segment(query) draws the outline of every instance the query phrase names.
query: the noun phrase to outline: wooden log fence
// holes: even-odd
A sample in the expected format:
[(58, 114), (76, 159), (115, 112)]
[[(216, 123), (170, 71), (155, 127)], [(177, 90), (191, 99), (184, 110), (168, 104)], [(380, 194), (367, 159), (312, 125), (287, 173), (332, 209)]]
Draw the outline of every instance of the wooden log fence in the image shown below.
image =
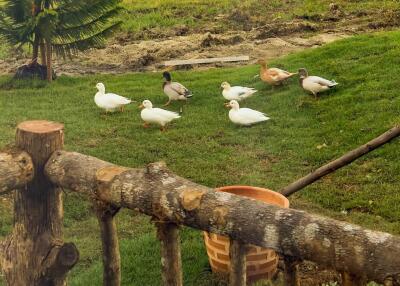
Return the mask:
[[(0, 177), (0, 184), (4, 191), (17, 188), (15, 211), (16, 217), (13, 234), (0, 244), (0, 267), (5, 274), (7, 285), (64, 285), (66, 272), (77, 262), (78, 253), (74, 245), (62, 243), (61, 220), (61, 200), (59, 188), (84, 193), (94, 200), (101, 229), (101, 236), (103, 241), (104, 285), (120, 285), (120, 262), (116, 229), (113, 219), (119, 208), (127, 208), (137, 210), (152, 217), (156, 221), (162, 252), (162, 285), (183, 285), (180, 251), (179, 224), (227, 236), (232, 240), (230, 252), (232, 256), (231, 275), (231, 285), (245, 285), (245, 243), (274, 249), (285, 258), (287, 285), (296, 285), (296, 277), (292, 275), (297, 262), (305, 260), (312, 261), (325, 268), (331, 268), (351, 276), (352, 281), (358, 281), (364, 285), (368, 281), (400, 286), (400, 238), (391, 234), (368, 230), (355, 225), (293, 209), (286, 209), (227, 193), (218, 192), (180, 177), (173, 173), (162, 163), (153, 163), (142, 169), (133, 169), (119, 166), (88, 156), (73, 152), (62, 151), (62, 126), (47, 122), (29, 122), (19, 125), (17, 133), (17, 147), (30, 154), (36, 174), (31, 182), (25, 182), (27, 189), (21, 188), (22, 181)], [(16, 167), (11, 158), (8, 163), (0, 162), (0, 171), (8, 169), (7, 164)], [(27, 222), (27, 212), (33, 213), (35, 217)], [(12, 248), (16, 238), (22, 248)], [(48, 263), (38, 265), (39, 259)], [(22, 266), (20, 260), (29, 261)]]

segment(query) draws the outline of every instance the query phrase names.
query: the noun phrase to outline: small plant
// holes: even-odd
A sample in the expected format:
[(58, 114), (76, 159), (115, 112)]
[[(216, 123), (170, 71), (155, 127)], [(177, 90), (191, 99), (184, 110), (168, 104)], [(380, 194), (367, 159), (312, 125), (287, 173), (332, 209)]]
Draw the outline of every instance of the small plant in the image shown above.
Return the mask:
[(330, 282), (322, 284), (322, 286), (338, 286), (338, 282), (334, 281), (336, 282)]

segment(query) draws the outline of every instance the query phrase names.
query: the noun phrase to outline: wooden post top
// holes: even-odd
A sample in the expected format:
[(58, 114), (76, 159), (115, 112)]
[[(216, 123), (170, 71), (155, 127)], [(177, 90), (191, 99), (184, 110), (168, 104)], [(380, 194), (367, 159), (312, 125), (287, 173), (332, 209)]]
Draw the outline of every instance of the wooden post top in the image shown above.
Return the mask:
[(51, 133), (55, 132), (64, 130), (64, 125), (60, 123), (42, 120), (33, 120), (31, 121), (26, 121), (19, 124), (17, 128), (20, 130), (31, 133), (43, 134), (47, 133)]

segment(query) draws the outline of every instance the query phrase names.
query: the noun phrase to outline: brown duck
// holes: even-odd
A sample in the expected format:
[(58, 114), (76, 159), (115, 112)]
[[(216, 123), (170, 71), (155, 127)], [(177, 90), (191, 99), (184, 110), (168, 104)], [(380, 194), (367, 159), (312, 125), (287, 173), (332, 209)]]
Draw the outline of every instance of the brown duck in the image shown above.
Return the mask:
[(267, 83), (271, 85), (278, 85), (282, 84), (285, 80), (297, 74), (298, 73), (291, 73), (278, 68), (267, 68), (267, 65), (265, 60), (261, 59), (257, 62), (261, 65), (260, 72), (260, 77), (262, 81)]

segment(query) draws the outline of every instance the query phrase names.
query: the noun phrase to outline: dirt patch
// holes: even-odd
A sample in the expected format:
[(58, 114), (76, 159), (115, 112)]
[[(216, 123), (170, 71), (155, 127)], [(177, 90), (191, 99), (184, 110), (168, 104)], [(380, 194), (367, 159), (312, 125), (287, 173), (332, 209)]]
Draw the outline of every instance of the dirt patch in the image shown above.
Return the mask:
[[(255, 63), (259, 58), (272, 59), (308, 48), (316, 47), (349, 36), (349, 33), (334, 33), (330, 32), (318, 34), (307, 38), (297, 35), (278, 37), (270, 37), (258, 39), (258, 30), (251, 33), (243, 32), (234, 32), (222, 35), (208, 33), (183, 36), (177, 36), (161, 40), (150, 40), (132, 43), (127, 43), (123, 45), (115, 43), (104, 49), (99, 49), (80, 54), (74, 61), (60, 61), (55, 63), (55, 68), (58, 74), (74, 75), (79, 74), (108, 73), (121, 73), (137, 71), (154, 71), (163, 69), (163, 61), (177, 59), (190, 59), (245, 55), (249, 55), (251, 59), (250, 63)], [(4, 71), (9, 72), (20, 64), (16, 62), (8, 62), (2, 64)], [(212, 67), (231, 66), (236, 64), (217, 64), (201, 66), (207, 68)]]
[[(214, 29), (211, 24), (206, 30), (196, 33), (184, 26), (179, 26), (167, 31), (161, 31), (157, 28), (143, 31), (151, 40), (133, 40), (138, 35), (133, 36), (128, 33), (117, 35), (105, 48), (91, 50), (80, 54), (73, 60), (56, 60), (54, 67), (58, 75), (77, 75), (107, 73), (113, 74), (140, 71), (155, 71), (163, 69), (163, 64), (165, 60), (188, 59), (249, 55), (251, 59), (250, 63), (255, 63), (260, 57), (269, 60), (302, 50), (317, 47), (355, 34), (372, 31), (379, 29), (389, 29), (400, 25), (400, 11), (392, 11), (385, 17), (378, 17), (360, 12), (351, 14), (343, 12), (338, 5), (332, 4), (328, 12), (324, 14), (308, 15), (298, 15), (296, 20), (285, 22), (272, 20), (267, 23), (254, 24), (254, 21), (248, 21), (249, 14), (241, 13), (220, 16), (237, 21), (237, 30), (229, 32), (222, 32)], [(22, 65), (27, 63), (27, 59), (16, 56), (5, 60), (0, 60), (0, 74), (13, 73)], [(219, 63), (203, 66), (185, 66), (185, 68), (205, 68), (249, 64), (248, 63)], [(246, 23), (252, 23), (250, 27), (246, 27)]]

